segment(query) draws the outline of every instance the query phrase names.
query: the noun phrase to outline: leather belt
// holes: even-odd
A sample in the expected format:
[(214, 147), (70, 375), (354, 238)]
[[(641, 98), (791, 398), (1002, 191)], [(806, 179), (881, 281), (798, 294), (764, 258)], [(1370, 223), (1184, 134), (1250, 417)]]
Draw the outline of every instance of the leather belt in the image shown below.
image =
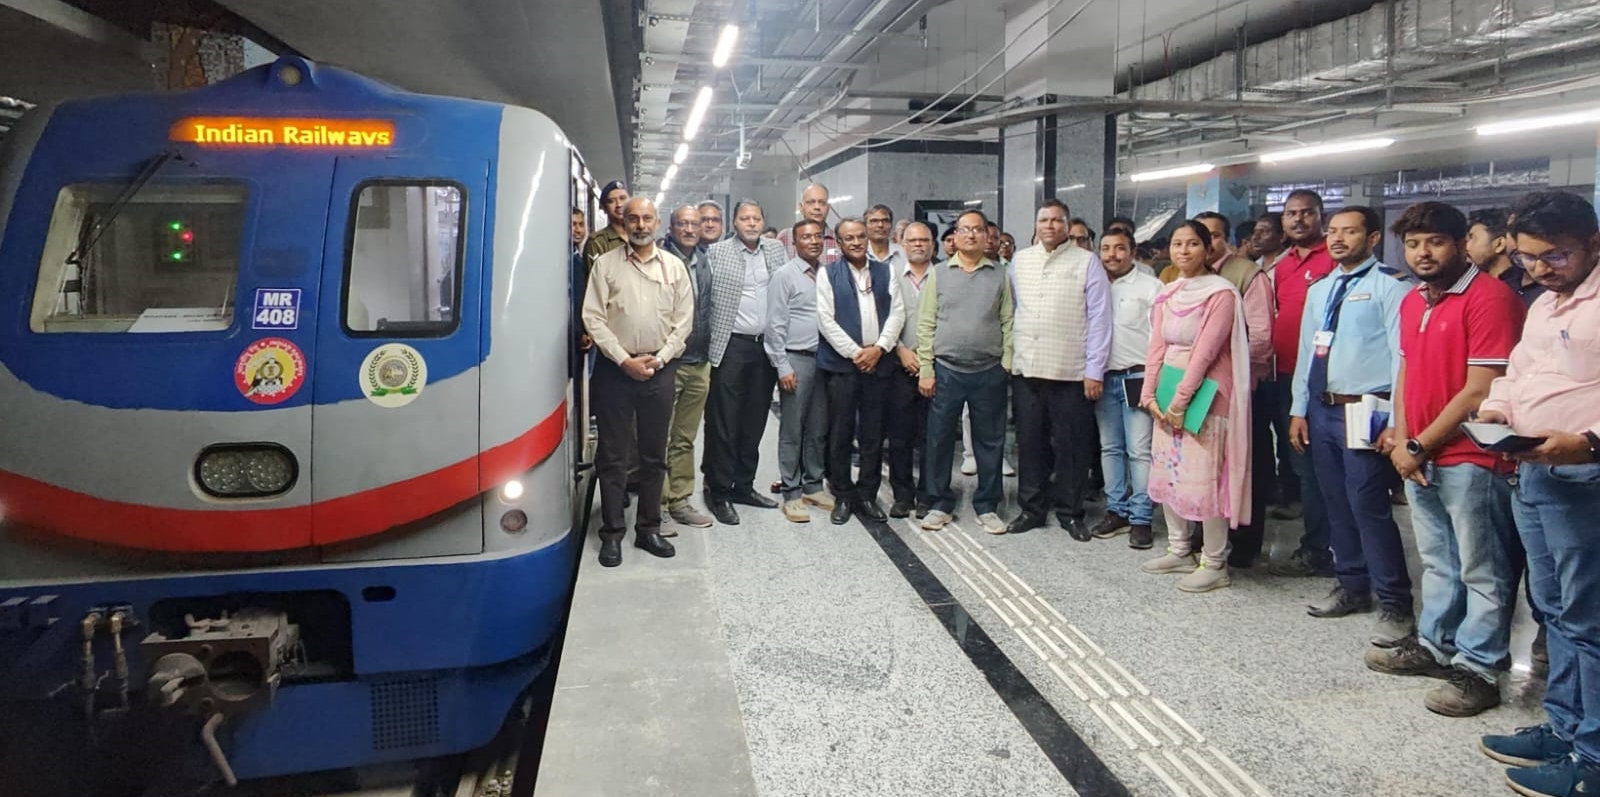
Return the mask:
[(790, 349), (785, 352), (790, 355), (809, 357), (815, 357), (816, 354), (815, 350), (796, 350)]
[(734, 339), (738, 339), (759, 344), (763, 342), (764, 336), (759, 334), (755, 335), (744, 334), (734, 332), (729, 336)]
[[(1360, 403), (1363, 397), (1361, 394), (1342, 394), (1327, 392), (1323, 392), (1319, 397), (1322, 403), (1329, 405), (1344, 405)], [(1390, 399), (1390, 393), (1385, 392), (1370, 394), (1386, 400)]]
[(1104, 377), (1125, 376), (1135, 374), (1142, 374), (1146, 371), (1144, 366), (1135, 366), (1126, 369), (1108, 370), (1104, 372)]

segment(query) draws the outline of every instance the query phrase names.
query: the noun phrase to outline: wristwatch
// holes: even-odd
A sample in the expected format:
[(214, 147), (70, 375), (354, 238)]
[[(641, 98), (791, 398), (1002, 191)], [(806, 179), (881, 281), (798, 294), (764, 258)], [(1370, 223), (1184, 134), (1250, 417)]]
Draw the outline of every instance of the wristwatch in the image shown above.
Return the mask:
[(1405, 445), (1407, 453), (1413, 457), (1422, 458), (1426, 456), (1426, 450), (1417, 438), (1411, 438), (1406, 441)]
[(1592, 462), (1600, 462), (1600, 436), (1593, 431), (1587, 431), (1582, 434), (1588, 443), (1590, 458)]

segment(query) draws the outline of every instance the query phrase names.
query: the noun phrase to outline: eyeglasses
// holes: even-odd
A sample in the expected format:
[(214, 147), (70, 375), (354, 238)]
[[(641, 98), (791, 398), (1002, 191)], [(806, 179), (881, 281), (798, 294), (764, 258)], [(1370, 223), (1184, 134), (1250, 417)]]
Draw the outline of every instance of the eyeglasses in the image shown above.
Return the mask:
[(819, 242), (825, 240), (825, 236), (820, 233), (808, 233), (796, 236), (796, 241), (807, 242)]
[(968, 235), (987, 234), (987, 227), (963, 226), (956, 229), (957, 234)]
[(1532, 270), (1540, 261), (1553, 269), (1563, 269), (1568, 266), (1572, 257), (1576, 252), (1568, 250), (1546, 252), (1540, 255), (1532, 255), (1522, 252), (1516, 252), (1511, 256), (1517, 265), (1526, 270)]

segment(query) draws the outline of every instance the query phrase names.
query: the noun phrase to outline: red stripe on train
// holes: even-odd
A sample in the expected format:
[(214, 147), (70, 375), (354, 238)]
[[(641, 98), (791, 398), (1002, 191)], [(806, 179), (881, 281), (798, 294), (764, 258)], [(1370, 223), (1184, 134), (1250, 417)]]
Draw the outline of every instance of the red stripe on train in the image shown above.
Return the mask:
[(373, 535), (434, 514), (471, 498), (539, 464), (557, 450), (567, 427), (565, 402), (532, 429), (513, 440), (468, 459), (410, 479), (350, 495), (305, 506), (254, 510), (204, 510), (161, 508), (101, 499), (0, 469), (0, 507), (6, 519), (49, 533), (112, 546), (162, 551), (207, 552), (265, 552), (336, 543)]

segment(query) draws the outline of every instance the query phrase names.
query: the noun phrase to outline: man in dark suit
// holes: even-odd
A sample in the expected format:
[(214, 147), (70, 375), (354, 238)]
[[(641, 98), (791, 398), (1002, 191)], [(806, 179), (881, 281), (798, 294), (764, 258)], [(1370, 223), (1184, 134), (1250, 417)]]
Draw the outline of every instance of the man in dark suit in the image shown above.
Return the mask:
[(762, 209), (755, 201), (741, 200), (733, 209), (735, 236), (710, 246), (706, 255), (712, 271), (712, 312), (708, 362), (712, 364), (710, 394), (706, 411), (705, 450), (702, 465), (707, 506), (720, 524), (734, 525), (740, 522), (733, 503), (763, 508), (776, 508), (777, 502), (753, 490), (761, 439), (766, 426), (766, 415), (777, 377), (763, 347), (768, 305), (767, 289), (772, 275), (788, 261), (783, 246), (776, 240), (761, 237), (766, 225)]

